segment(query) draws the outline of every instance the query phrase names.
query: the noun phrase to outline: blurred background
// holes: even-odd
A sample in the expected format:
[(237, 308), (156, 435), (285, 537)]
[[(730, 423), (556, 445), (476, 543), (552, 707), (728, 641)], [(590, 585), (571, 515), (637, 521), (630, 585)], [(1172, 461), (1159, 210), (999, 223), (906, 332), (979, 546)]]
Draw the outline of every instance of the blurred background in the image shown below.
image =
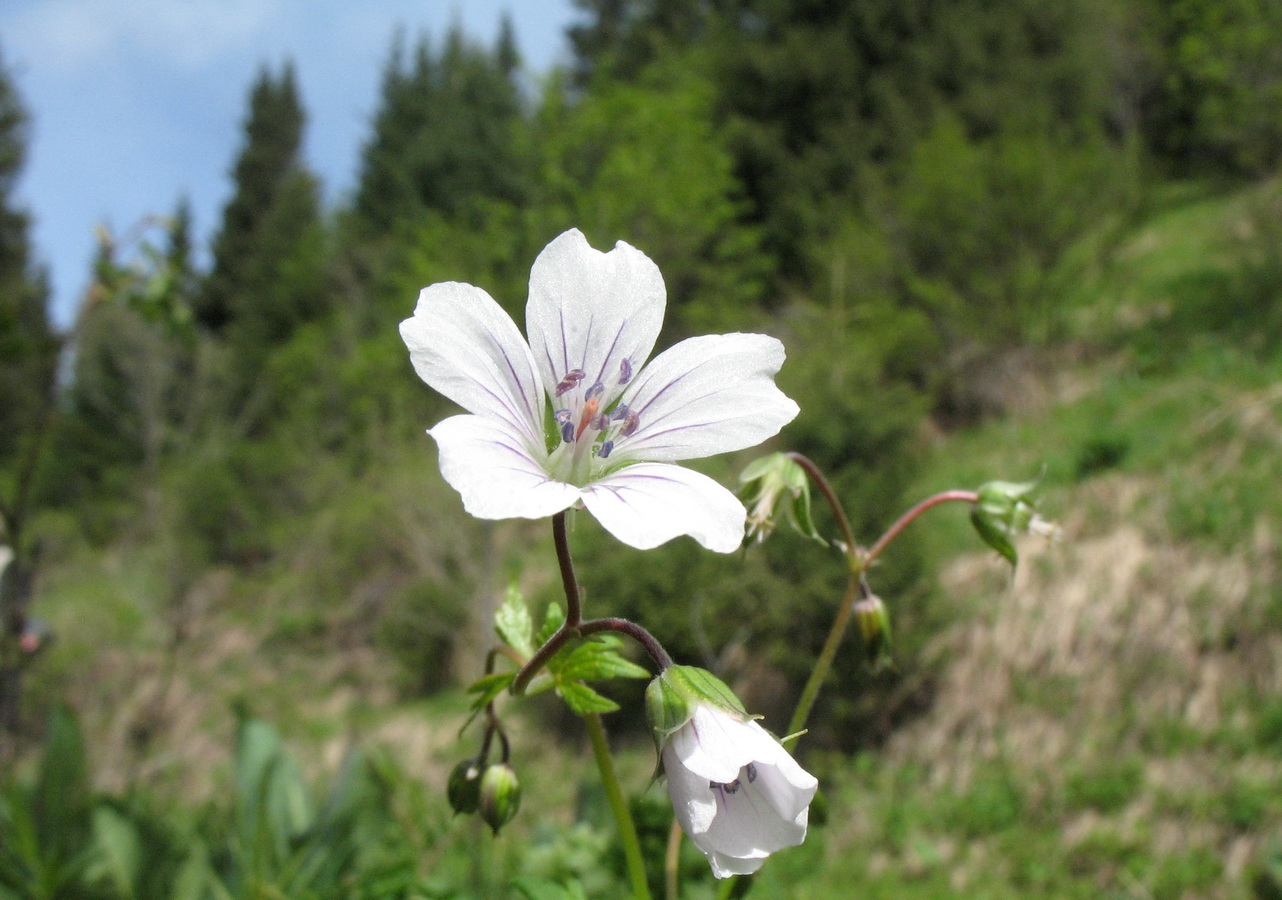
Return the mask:
[[(803, 411), (769, 448), (805, 452), (831, 476), (865, 542), (930, 491), (1042, 476), (1041, 511), (1064, 527), (1058, 544), (1026, 543), (1016, 572), (978, 544), (962, 512), (945, 507), (911, 527), (871, 575), (895, 623), (895, 669), (870, 673), (852, 635), (824, 692), (801, 754), (825, 786), (807, 845), (771, 860), (753, 897), (1282, 898), (1282, 110), (1282, 5), (1262, 0), (655, 0), (442, 4), (179, 3), (25, 0), (0, 11), (0, 855), (0, 898), (232, 897), (563, 898), (622, 895), (623, 866), (578, 722), (548, 703), (512, 718), (526, 809), (499, 839), (448, 813), (444, 776), (475, 749), (462, 687), (480, 674), (493, 611), (513, 582), (539, 607), (560, 592), (547, 522), (474, 522), (440, 478), (427, 428), (452, 410), (414, 376), (396, 330), (424, 284), (452, 279), (482, 286), (521, 322), (530, 264), (551, 237), (577, 226), (599, 250), (625, 239), (658, 262), (670, 294), (662, 345), (704, 331), (768, 331), (789, 350), (779, 383)], [(843, 567), (834, 553), (787, 533), (723, 558), (683, 538), (643, 556), (579, 517), (572, 537), (591, 612), (637, 617), (683, 662), (711, 667), (781, 730), (842, 594)], [(641, 685), (619, 683), (610, 727), (655, 861), (671, 820), (638, 706)], [(707, 868), (693, 851), (683, 861), (690, 898), (713, 895)], [(732, 487), (751, 453), (699, 466)]]

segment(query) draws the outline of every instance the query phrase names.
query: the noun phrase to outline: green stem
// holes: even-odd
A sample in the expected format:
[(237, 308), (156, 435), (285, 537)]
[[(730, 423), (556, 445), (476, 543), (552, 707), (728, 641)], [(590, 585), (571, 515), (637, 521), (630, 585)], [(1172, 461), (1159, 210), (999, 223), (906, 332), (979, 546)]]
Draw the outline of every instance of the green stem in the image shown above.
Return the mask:
[(596, 761), (612, 812), (615, 818), (623, 848), (634, 900), (651, 900), (639, 839), (612, 760), (603, 723), (599, 714), (591, 713), (584, 716)]
[(843, 639), (853, 613), (854, 603), (860, 577), (852, 572), (843, 598), (816, 663), (804, 687), (786, 733), (785, 746), (790, 751), (795, 747), (817, 697), (828, 674)]

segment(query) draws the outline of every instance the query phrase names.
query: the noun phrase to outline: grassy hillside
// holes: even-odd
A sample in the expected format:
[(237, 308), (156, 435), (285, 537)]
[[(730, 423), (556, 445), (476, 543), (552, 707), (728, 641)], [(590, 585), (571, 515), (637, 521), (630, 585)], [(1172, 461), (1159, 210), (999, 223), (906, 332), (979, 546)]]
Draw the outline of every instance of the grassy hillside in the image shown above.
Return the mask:
[[(992, 554), (956, 553), (976, 545), (962, 514), (946, 509), (913, 526), (937, 572), (932, 620), (952, 623), (927, 639), (932, 705), (879, 751), (854, 759), (811, 755), (827, 786), (827, 821), (804, 847), (768, 865), (756, 891), (763, 897), (1279, 897), (1282, 893), (1282, 464), (1282, 190), (1268, 184), (1230, 197), (1183, 187), (1153, 209), (1100, 264), (1079, 279), (1045, 348), (1013, 353), (998, 390), (1007, 411), (969, 431), (937, 436), (915, 494), (1044, 472), (1043, 511), (1064, 526), (1055, 545), (1028, 541), (1013, 578)], [(352, 529), (380, 553), (399, 553), (429, 576), (456, 563), (425, 508), (423, 471), (417, 457), (354, 487), (350, 500), (298, 535), (289, 563), (248, 579), (210, 571), (179, 610), (163, 605), (163, 550), (142, 547), (66, 557), (46, 582), (38, 610), (60, 635), (34, 676), (35, 697), (67, 696), (82, 712), (99, 787), (117, 793), (138, 785), (175, 803), (215, 798), (229, 778), (236, 701), (278, 726), (315, 776), (333, 772), (352, 740), (386, 746), (410, 779), (438, 791), (448, 767), (465, 753), (455, 741), (464, 701), (450, 691), (427, 703), (404, 703), (396, 690), (406, 670), (383, 652), (397, 643), (371, 631), (385, 600), (403, 587), (372, 582), (358, 604), (325, 600), (319, 586), (334, 566), (361, 566), (360, 549), (342, 546)], [(592, 788), (576, 795), (575, 769), (587, 754), (581, 739), (553, 737), (532, 727), (522, 743), (528, 757), (563, 761), (529, 769), (527, 808), (548, 807), (516, 829), (538, 837), (533, 862), (486, 841), (487, 864), (471, 859), (472, 884), (484, 896), (501, 896), (502, 873), (532, 866), (586, 873), (607, 897), (611, 852), (599, 834), (570, 824), (592, 813)], [(467, 824), (446, 820), (439, 799), (424, 799), (417, 821), (443, 830), (421, 850), (423, 867), (466, 871), (442, 862), (481, 840)], [(485, 567), (461, 574), (483, 596), (495, 596), (516, 562), (487, 556)], [(639, 791), (652, 761), (640, 746), (625, 762)], [(457, 541), (497, 540), (461, 521), (449, 529)], [(452, 664), (445, 653), (416, 660), (423, 670), (446, 671)], [(535, 587), (553, 572), (524, 572)]]

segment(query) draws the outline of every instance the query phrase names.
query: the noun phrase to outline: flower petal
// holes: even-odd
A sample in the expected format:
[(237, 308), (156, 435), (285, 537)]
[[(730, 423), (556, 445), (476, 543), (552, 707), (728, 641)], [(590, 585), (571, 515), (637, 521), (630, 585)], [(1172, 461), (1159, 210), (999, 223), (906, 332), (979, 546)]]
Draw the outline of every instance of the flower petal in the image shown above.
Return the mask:
[(572, 505), (579, 498), (579, 489), (552, 479), (524, 444), (520, 433), (505, 421), (484, 416), (461, 415), (445, 419), (428, 432), (438, 442), (441, 471), (446, 481), (460, 493), (467, 513), (480, 518), (495, 519), (516, 517), (539, 518), (551, 515)]
[(621, 541), (639, 549), (650, 549), (680, 535), (688, 534), (705, 547), (718, 552), (729, 553), (738, 549), (743, 539), (746, 511), (738, 499), (729, 491), (707, 476), (681, 467), (659, 463), (631, 464), (582, 488), (583, 503), (605, 528)]
[(661, 754), (670, 796), (676, 817), (687, 835), (692, 837), (705, 832), (710, 828), (717, 811), (716, 798), (707, 778), (691, 771), (682, 765), (670, 744), (665, 746)]
[(764, 862), (765, 856), (755, 858), (741, 859), (714, 851), (705, 853), (715, 878), (722, 879), (737, 875), (746, 875), (754, 873), (760, 869)]
[(528, 347), (512, 320), (485, 291), (470, 285), (452, 282), (431, 285), (421, 291), (413, 317), (402, 322), (399, 328), (417, 374), (431, 387), (473, 413), (498, 417), (509, 424), (533, 447), (542, 443), (544, 394)]
[(621, 401), (639, 416), (639, 428), (629, 439), (617, 443), (614, 451), (616, 458), (670, 461), (697, 458), (753, 446), (772, 436), (797, 415), (799, 408), (773, 382), (785, 356), (782, 343), (766, 335), (737, 333), (689, 338), (671, 347), (650, 362), (624, 394)]
[(777, 753), (787, 754), (774, 739), (753, 721), (743, 722), (729, 714), (705, 705), (699, 705), (689, 722), (671, 736), (669, 743), (682, 765), (705, 780), (721, 783), (731, 782), (737, 777), (741, 768), (754, 761), (774, 762)]
[(667, 293), (659, 269), (646, 255), (622, 241), (605, 254), (590, 247), (582, 233), (575, 228), (555, 238), (540, 254), (532, 267), (525, 323), (536, 364), (549, 393), (570, 370), (583, 370), (585, 388), (599, 381), (607, 387), (606, 401), (616, 396), (608, 390), (619, 383), (622, 363), (626, 360), (631, 370), (639, 370), (649, 355), (662, 326)]

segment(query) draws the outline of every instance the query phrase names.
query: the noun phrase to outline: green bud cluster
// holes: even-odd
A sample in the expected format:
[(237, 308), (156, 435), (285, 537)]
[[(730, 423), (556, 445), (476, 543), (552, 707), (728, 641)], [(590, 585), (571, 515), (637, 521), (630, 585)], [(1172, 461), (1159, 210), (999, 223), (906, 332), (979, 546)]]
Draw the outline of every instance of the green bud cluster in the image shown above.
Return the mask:
[(497, 834), (501, 827), (513, 819), (519, 808), (521, 792), (519, 780), (513, 768), (506, 762), (486, 765), (481, 759), (475, 758), (461, 761), (451, 772), (447, 785), (447, 798), (455, 813), (478, 814)]
[(853, 609), (855, 621), (862, 641), (867, 662), (873, 667), (874, 671), (879, 671), (893, 664), (891, 656), (891, 631), (888, 611), (883, 601), (875, 595), (868, 594), (854, 603)]

